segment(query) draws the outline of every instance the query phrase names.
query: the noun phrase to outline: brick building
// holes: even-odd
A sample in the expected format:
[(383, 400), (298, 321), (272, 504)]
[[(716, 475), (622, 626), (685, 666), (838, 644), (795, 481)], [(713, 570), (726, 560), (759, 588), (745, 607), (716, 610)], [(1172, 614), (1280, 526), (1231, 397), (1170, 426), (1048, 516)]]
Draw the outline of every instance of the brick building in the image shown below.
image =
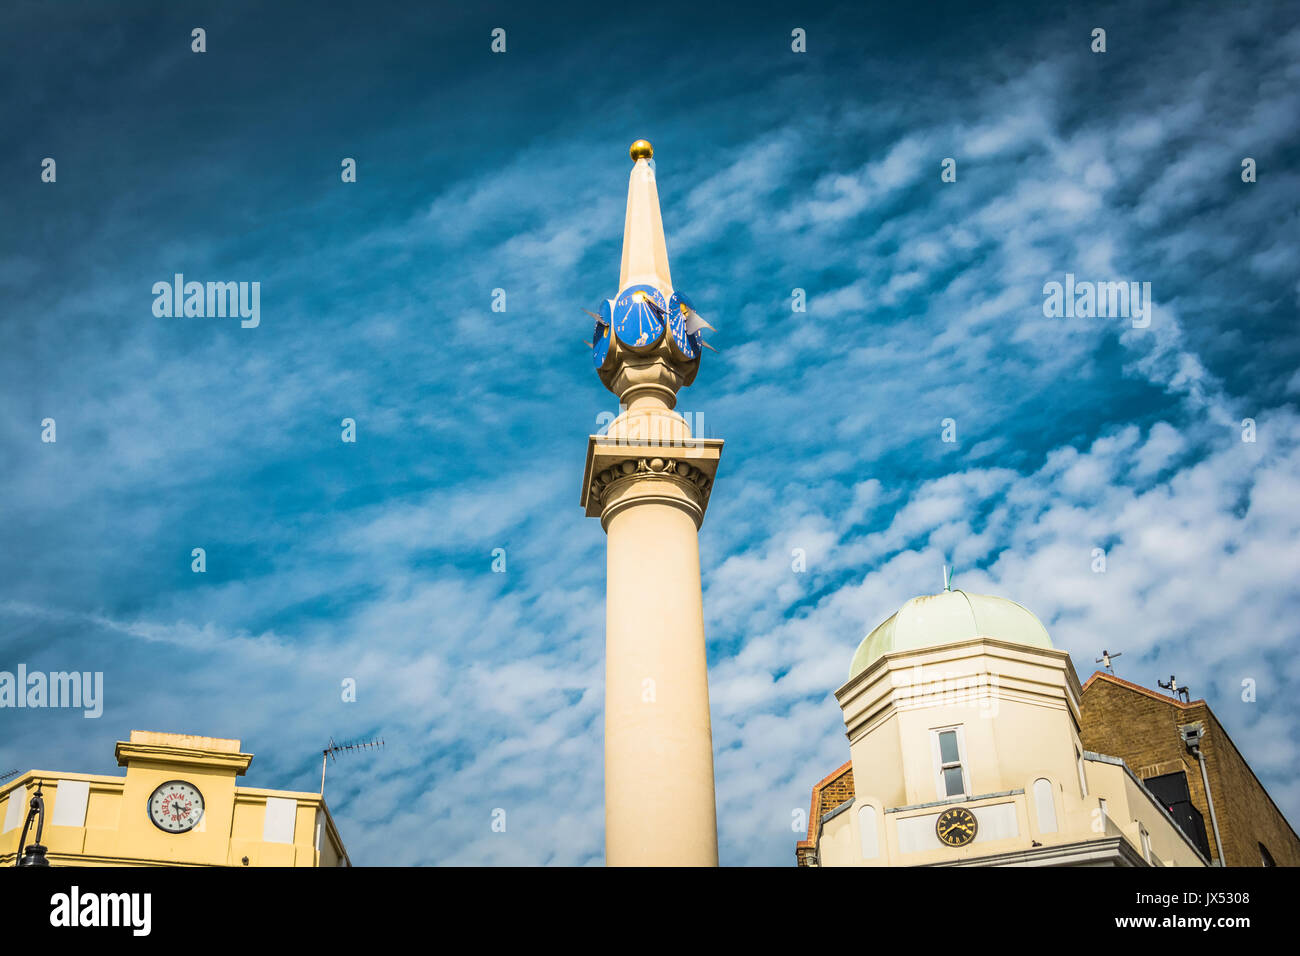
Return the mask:
[[(1148, 788), (1160, 798), (1178, 823), (1218, 866), (1300, 865), (1300, 839), (1281, 813), (1204, 700), (1185, 702), (1099, 671), (1084, 684), (1081, 696), (1081, 738), (1086, 749), (1123, 759)], [(1199, 744), (1214, 806), (1213, 815), (1206, 794), (1200, 765), (1179, 729), (1198, 725), (1201, 729)], [(1222, 853), (1215, 837), (1215, 822), (1223, 844)]]
[(822, 818), (854, 798), (854, 786), (852, 761), (848, 761), (815, 785), (813, 789), (808, 828), (808, 837), (796, 845), (796, 858), (799, 866), (810, 866), (815, 857), (817, 831)]

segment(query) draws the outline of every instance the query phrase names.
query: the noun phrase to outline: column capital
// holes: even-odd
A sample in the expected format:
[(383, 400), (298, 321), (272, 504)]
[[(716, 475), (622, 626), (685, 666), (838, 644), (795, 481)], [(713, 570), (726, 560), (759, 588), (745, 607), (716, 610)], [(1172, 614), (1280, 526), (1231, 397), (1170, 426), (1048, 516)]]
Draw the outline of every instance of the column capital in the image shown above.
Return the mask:
[(651, 501), (677, 506), (690, 513), (698, 529), (703, 520), (724, 442), (719, 439), (642, 440), (594, 435), (589, 437), (581, 503), (588, 517), (599, 517), (606, 528), (610, 519), (621, 510), (637, 503)]

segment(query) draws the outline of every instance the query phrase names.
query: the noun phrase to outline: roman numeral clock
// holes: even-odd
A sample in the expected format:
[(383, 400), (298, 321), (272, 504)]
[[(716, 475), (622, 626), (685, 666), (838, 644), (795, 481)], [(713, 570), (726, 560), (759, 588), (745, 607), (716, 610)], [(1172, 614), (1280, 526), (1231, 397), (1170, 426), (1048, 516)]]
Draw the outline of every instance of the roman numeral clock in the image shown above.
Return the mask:
[(964, 847), (973, 841), (978, 831), (978, 822), (971, 811), (963, 807), (953, 807), (941, 813), (936, 821), (936, 834), (939, 840), (948, 847)]

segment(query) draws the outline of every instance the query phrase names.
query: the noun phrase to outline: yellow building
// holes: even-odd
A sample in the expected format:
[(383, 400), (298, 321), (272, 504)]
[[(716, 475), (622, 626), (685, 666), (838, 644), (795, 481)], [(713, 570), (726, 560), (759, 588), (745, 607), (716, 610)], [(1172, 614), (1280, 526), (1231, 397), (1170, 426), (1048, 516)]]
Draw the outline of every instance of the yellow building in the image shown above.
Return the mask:
[[(39, 785), (47, 811), (41, 840), (51, 866), (349, 866), (348, 856), (321, 794), (238, 787), (235, 779), (245, 773), (254, 755), (240, 751), (240, 740), (138, 731), (131, 731), (129, 740), (116, 743), (117, 764), (126, 768), (124, 777), (32, 770), (0, 786), (0, 867), (15, 864), (31, 798)], [(35, 839), (35, 827), (26, 839), (29, 844)]]
[(947, 590), (912, 599), (865, 638), (852, 659), (848, 681), (835, 693), (843, 714), (852, 760), (815, 787), (808, 836), (796, 850), (800, 866), (1206, 866), (1210, 863), (1122, 759), (1085, 750), (1080, 733), (1080, 685), (1068, 653), (1054, 648), (1045, 628), (1030, 611), (1006, 599)]

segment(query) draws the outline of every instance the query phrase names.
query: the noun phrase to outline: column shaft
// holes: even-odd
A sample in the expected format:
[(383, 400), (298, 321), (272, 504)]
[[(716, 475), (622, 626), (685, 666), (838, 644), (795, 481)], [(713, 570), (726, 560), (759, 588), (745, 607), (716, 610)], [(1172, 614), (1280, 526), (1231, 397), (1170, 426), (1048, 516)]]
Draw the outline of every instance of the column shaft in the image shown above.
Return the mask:
[(607, 638), (605, 752), (606, 858), (607, 865), (717, 866), (716, 809), (697, 527), (689, 511), (659, 499), (631, 503), (612, 516), (607, 525)]

